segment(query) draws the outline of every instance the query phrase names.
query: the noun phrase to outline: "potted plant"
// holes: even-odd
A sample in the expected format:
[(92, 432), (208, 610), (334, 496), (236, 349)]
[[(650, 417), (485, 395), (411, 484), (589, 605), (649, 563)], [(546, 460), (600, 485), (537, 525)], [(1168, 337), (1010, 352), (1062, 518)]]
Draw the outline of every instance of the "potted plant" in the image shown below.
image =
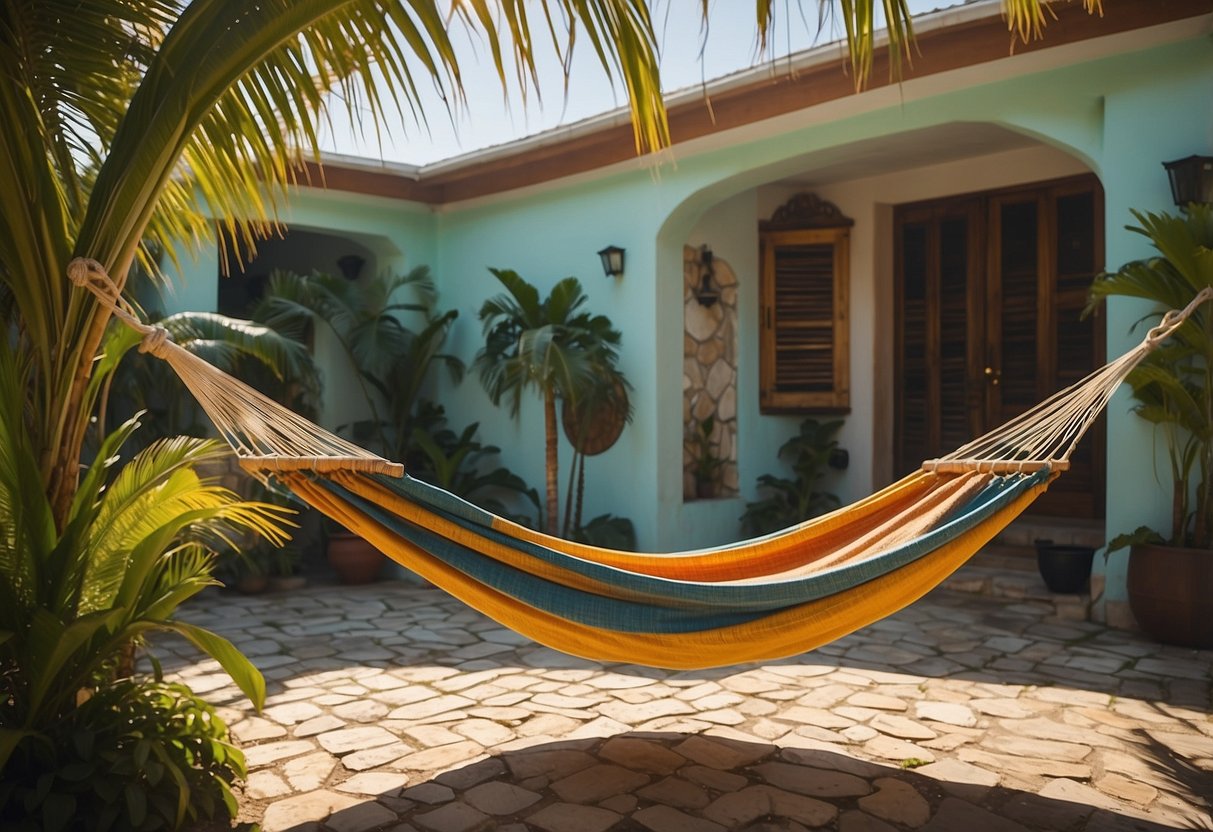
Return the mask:
[(695, 486), (695, 497), (699, 499), (711, 499), (718, 495), (721, 478), (726, 461), (720, 456), (718, 445), (714, 438), (715, 430), (715, 419), (712, 414), (693, 424), (687, 442), (691, 455), (691, 471)]
[[(1169, 536), (1146, 526), (1109, 542), (1109, 552), (1131, 545), (1127, 588), (1131, 608), (1143, 631), (1162, 642), (1195, 647), (1213, 647), (1213, 489), (1209, 488), (1213, 469), (1213, 303), (1203, 302), (1171, 337), (1148, 355), (1128, 377), (1136, 401), (1135, 412), (1154, 425), (1168, 452), (1172, 491), (1172, 506)], [(1091, 306), (1108, 296), (1134, 297), (1152, 301), (1164, 309), (1184, 308), (1203, 290), (1213, 285), (1213, 207), (1191, 204), (1181, 216), (1133, 212), (1140, 226), (1129, 229), (1148, 237), (1161, 256), (1127, 263), (1117, 273), (1100, 275), (1091, 288)]]
[(359, 535), (333, 524), (327, 531), (326, 557), (341, 584), (356, 585), (370, 583), (378, 580), (386, 558), (374, 545)]
[(819, 490), (821, 480), (827, 472), (827, 468), (844, 469), (850, 460), (847, 452), (839, 447), (835, 437), (843, 424), (842, 420), (819, 421), (809, 416), (802, 422), (797, 433), (780, 447), (778, 457), (791, 463), (794, 479), (767, 474), (758, 477), (758, 485), (763, 498), (747, 504), (741, 519), (742, 533), (752, 536), (774, 532), (828, 512), (839, 506), (839, 498), (832, 493)]

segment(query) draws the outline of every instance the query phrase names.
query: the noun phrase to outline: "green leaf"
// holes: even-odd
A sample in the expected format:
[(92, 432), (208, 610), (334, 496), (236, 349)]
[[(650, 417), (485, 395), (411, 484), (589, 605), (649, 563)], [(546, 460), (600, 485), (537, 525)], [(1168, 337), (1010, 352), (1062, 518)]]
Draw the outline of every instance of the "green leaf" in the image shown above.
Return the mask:
[(128, 784), (124, 790), (124, 796), (130, 820), (136, 827), (141, 826), (147, 817), (147, 797), (143, 789), (136, 784)]
[(126, 610), (118, 609), (101, 611), (84, 616), (65, 626), (46, 610), (36, 609), (32, 617), (29, 644), (29, 654), (37, 658), (37, 662), (28, 667), (30, 708), (31, 712), (39, 715), (51, 705), (46, 699), (48, 693), (55, 688), (54, 701), (74, 695), (76, 687), (71, 687), (76, 664), (88, 668), (95, 662), (109, 657), (91, 655), (80, 657), (76, 655), (89, 640), (117, 624)]
[(42, 803), (42, 827), (45, 832), (57, 832), (68, 828), (68, 824), (75, 819), (77, 802), (76, 798), (70, 794), (53, 794), (46, 797)]
[(263, 707), (265, 695), (265, 681), (259, 670), (226, 639), (214, 633), (194, 625), (179, 621), (163, 622), (165, 628), (179, 633), (202, 651), (216, 660), (250, 700), (258, 711)]
[(34, 731), (0, 727), (0, 771), (3, 771), (16, 748), (24, 739), (35, 735)]

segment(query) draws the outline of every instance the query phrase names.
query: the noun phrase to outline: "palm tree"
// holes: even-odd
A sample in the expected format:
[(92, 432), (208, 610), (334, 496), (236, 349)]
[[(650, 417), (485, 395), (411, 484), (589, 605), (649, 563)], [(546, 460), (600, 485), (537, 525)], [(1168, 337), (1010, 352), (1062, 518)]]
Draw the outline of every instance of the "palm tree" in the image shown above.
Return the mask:
[[(379, 114), (391, 108), (416, 108), (419, 75), (431, 79), (456, 101), (461, 78), (449, 27), (461, 25), (480, 32), (504, 82), (508, 66), (518, 67), (518, 83), (533, 82), (533, 47), (526, 4), (457, 3), (449, 14), (437, 0), (332, 0), (245, 2), (238, 0), (118, 0), (87, 4), (58, 0), (30, 3), (12, 1), (0, 6), (0, 203), (0, 305), (17, 334), (19, 354), (30, 369), (28, 424), (57, 526), (63, 526), (77, 485), (79, 452), (98, 397), (94, 363), (109, 317), (108, 310), (64, 280), (68, 262), (75, 256), (92, 257), (123, 287), (137, 259), (152, 269), (149, 246), (171, 252), (184, 240), (210, 237), (212, 216), (220, 217), (223, 233), (250, 242), (272, 230), (274, 211), (299, 169), (305, 148), (317, 148), (316, 127), (330, 101), (366, 102)], [(622, 77), (636, 106), (638, 134), (646, 147), (664, 142), (653, 32), (646, 5), (630, 0), (596, 0), (560, 5), (604, 62)]]
[(524, 391), (531, 388), (541, 395), (544, 408), (546, 529), (555, 534), (558, 527), (558, 472), (556, 399), (575, 404), (596, 386), (613, 380), (604, 381), (605, 369), (613, 365), (621, 335), (605, 316), (594, 316), (579, 309), (588, 301), (577, 278), (569, 277), (555, 284), (547, 298), (541, 301), (537, 289), (511, 270), (489, 269), (508, 291), (486, 301), (478, 314), (484, 326), (485, 346), (477, 353), (473, 365), (494, 405), (507, 398), (512, 416), (518, 416)]

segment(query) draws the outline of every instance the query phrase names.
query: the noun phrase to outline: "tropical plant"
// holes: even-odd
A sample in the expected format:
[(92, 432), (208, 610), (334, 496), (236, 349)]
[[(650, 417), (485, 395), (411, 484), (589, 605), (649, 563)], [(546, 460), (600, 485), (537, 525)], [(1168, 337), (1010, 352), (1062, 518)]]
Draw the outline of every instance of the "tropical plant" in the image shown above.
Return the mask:
[(719, 444), (715, 437), (716, 422), (714, 415), (709, 415), (702, 420), (693, 423), (685, 444), (691, 456), (691, 471), (695, 486), (695, 496), (701, 498), (710, 498), (717, 495), (720, 484), (720, 480), (727, 460), (720, 456)]
[(8, 348), (0, 348), (0, 506), (5, 514), (0, 539), (0, 772), (20, 743), (45, 741), (46, 731), (70, 715), (82, 695), (104, 685), (127, 646), (154, 630), (174, 631), (217, 660), (258, 708), (264, 696), (264, 682), (254, 667), (224, 638), (172, 617), (180, 604), (214, 582), (210, 575), (215, 549), (244, 531), (282, 542), (284, 514), (273, 506), (248, 502), (196, 473), (196, 468), (217, 461), (227, 450), (216, 442), (182, 437), (156, 442), (123, 465), (122, 447), (139, 425), (131, 421), (105, 439), (95, 462), (85, 471), (62, 530), (56, 528), (51, 506), (38, 475), (33, 442), (25, 428), (21, 391), (25, 381)]
[[(1138, 542), (1164, 542), (1173, 546), (1213, 549), (1213, 383), (1213, 301), (1200, 304), (1174, 335), (1146, 356), (1127, 378), (1137, 402), (1134, 411), (1156, 427), (1164, 440), (1169, 460), (1172, 500), (1170, 537), (1146, 526), (1110, 541), (1110, 551)], [(1114, 273), (1100, 275), (1092, 285), (1089, 311), (1110, 296), (1132, 297), (1150, 301), (1162, 309), (1178, 309), (1187, 306), (1199, 292), (1213, 286), (1213, 206), (1192, 204), (1180, 215), (1133, 212), (1138, 224), (1128, 229), (1149, 239), (1159, 256), (1127, 263)], [(1141, 320), (1152, 321), (1160, 314), (1155, 313)]]
[(473, 364), (490, 399), (496, 406), (506, 399), (512, 416), (519, 417), (523, 392), (531, 389), (542, 397), (544, 418), (546, 530), (554, 534), (558, 528), (558, 472), (556, 399), (562, 399), (574, 405), (594, 387), (613, 383), (615, 376), (612, 372), (621, 336), (607, 317), (582, 311), (587, 299), (577, 278), (569, 277), (559, 281), (542, 301), (536, 288), (512, 270), (489, 269), (507, 291), (484, 302), (479, 313), (484, 329), (485, 344), (477, 353)]
[(185, 822), (235, 816), (237, 807), (230, 785), (247, 774), (243, 753), (231, 744), (227, 727), (212, 708), (183, 685), (165, 683), (159, 679), (125, 679), (100, 689), (62, 719), (48, 726), (44, 741), (21, 743), (0, 781), (0, 825), (12, 832), (57, 832), (61, 830), (152, 830), (180, 828)]
[(763, 499), (747, 504), (741, 519), (743, 533), (749, 535), (761, 535), (789, 527), (838, 507), (840, 499), (834, 494), (818, 490), (818, 483), (835, 457), (838, 443), (834, 437), (844, 422), (837, 420), (823, 422), (807, 417), (799, 427), (798, 433), (782, 445), (778, 453), (779, 457), (791, 463), (794, 477), (790, 478), (767, 474), (758, 477), (758, 487), (768, 494)]
[[(148, 320), (164, 328), (174, 343), (227, 373), (240, 377), (271, 397), (307, 414), (314, 411), (320, 390), (319, 373), (306, 346), (266, 326), (213, 313), (186, 311), (163, 317), (153, 313)], [(108, 371), (111, 363), (117, 365), (100, 397), (98, 423), (108, 432), (140, 412), (144, 429), (132, 438), (140, 447), (160, 438), (175, 435), (207, 436), (213, 433), (204, 413), (169, 367), (155, 357), (129, 354), (142, 338), (135, 330), (124, 326), (110, 326), (103, 343), (102, 372)]]
[[(368, 444), (390, 459), (406, 460), (413, 454), (412, 439), (424, 390), (436, 366), (443, 365), (455, 381), (462, 377), (463, 362), (440, 351), (458, 310), (434, 312), (436, 292), (428, 267), (418, 267), (405, 274), (365, 278), (354, 281), (318, 272), (307, 276), (281, 271), (271, 275), (263, 298), (254, 309), (253, 318), (301, 343), (318, 327), (329, 327), (356, 373), (370, 416), (348, 427), (355, 441)], [(417, 331), (404, 324), (402, 315), (420, 315), (424, 325)], [(404, 292), (411, 292), (413, 300), (402, 300)]]
[(442, 407), (426, 403), (420, 425), (414, 428), (413, 441), (414, 454), (407, 466), (411, 475), (473, 502), (487, 510), (531, 527), (537, 518), (526, 514), (518, 514), (499, 498), (502, 494), (515, 494), (524, 497), (534, 509), (537, 517), (540, 510), (539, 494), (517, 475), (504, 466), (491, 467), (484, 464), (487, 458), (498, 456), (501, 448), (482, 444), (476, 437), (480, 423), (472, 423), (458, 433), (445, 426), (446, 418)]
[(637, 544), (635, 529), (631, 519), (605, 514), (594, 517), (586, 524), (576, 523), (569, 536), (572, 540), (602, 548), (624, 551), (635, 551)]

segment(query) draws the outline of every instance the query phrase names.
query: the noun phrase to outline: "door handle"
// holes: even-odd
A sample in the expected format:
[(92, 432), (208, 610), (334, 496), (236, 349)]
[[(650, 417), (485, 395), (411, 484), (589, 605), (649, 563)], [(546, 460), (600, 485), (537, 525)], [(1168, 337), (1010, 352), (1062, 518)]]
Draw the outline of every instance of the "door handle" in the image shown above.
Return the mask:
[(987, 366), (984, 370), (984, 374), (990, 384), (996, 386), (1000, 384), (1001, 371), (994, 369), (993, 367)]

